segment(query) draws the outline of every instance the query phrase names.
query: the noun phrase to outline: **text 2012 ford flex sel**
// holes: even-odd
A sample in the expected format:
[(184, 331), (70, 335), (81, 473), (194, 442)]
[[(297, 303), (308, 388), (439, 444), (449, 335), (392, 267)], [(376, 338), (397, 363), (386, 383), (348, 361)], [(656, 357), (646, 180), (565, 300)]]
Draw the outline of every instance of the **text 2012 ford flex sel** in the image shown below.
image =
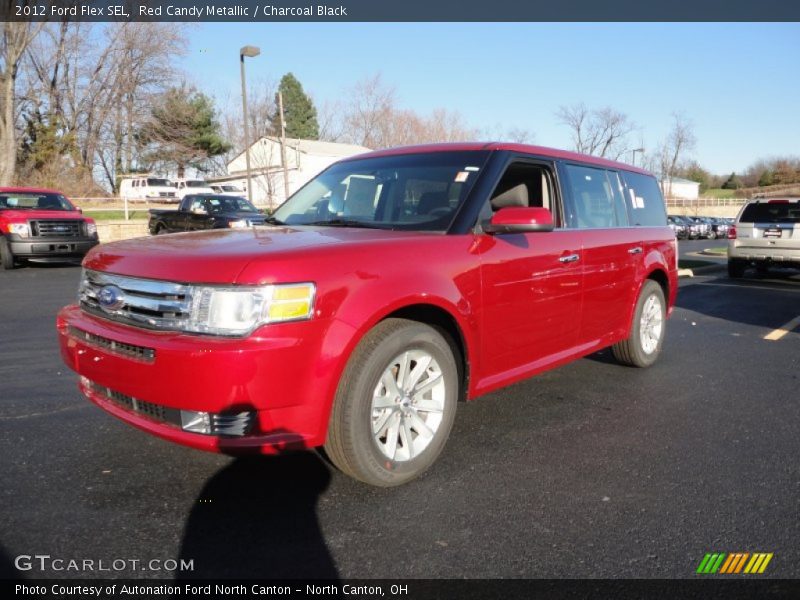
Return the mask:
[(223, 452), (254, 450), (265, 453), (322, 446), (338, 468), (358, 479), (381, 487), (401, 484), (424, 472), (441, 452), (453, 424), (457, 404), (609, 346), (621, 363), (643, 367), (657, 360), (677, 288), (676, 245), (656, 179), (644, 170), (596, 158), (534, 146), (477, 143), (410, 147), (374, 152), (336, 163), (295, 193), (262, 227), (187, 233), (103, 244), (86, 256), (78, 303), (61, 310), (57, 322), (63, 358), (80, 376), (80, 388), (93, 402), (124, 421), (163, 438), (200, 449)]

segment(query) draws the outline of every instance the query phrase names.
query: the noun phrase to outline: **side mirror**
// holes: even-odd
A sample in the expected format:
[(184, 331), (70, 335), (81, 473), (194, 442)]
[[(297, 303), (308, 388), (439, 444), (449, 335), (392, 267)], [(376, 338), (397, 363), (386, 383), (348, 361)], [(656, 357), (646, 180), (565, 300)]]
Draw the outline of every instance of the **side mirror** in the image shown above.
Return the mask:
[(483, 223), (483, 231), (488, 234), (536, 232), (546, 232), (554, 230), (554, 223), (550, 210), (542, 207), (505, 207), (497, 211), (488, 222)]

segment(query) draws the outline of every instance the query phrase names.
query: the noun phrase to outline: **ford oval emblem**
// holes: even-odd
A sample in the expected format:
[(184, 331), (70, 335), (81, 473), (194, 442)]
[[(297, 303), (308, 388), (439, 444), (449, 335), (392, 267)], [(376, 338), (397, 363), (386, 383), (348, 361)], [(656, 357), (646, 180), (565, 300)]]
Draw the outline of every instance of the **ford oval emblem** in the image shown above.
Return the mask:
[(97, 300), (101, 308), (106, 311), (114, 311), (122, 307), (125, 300), (124, 293), (117, 285), (106, 285), (97, 292)]

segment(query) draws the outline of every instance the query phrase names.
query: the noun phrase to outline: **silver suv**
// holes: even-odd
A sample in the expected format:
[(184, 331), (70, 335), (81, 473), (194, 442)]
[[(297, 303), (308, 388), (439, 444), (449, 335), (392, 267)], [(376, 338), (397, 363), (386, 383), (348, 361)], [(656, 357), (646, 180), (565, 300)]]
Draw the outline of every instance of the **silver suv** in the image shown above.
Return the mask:
[(743, 207), (729, 233), (728, 250), (728, 275), (733, 278), (741, 278), (748, 266), (755, 266), (759, 272), (766, 272), (770, 266), (800, 267), (800, 198), (785, 199), (751, 200)]

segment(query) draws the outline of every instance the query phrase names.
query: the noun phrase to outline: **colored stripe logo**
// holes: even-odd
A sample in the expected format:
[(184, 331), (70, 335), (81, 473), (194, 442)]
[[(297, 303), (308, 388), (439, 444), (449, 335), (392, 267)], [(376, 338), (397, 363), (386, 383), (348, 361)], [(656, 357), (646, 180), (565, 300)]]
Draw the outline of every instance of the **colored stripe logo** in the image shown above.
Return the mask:
[(698, 574), (762, 574), (773, 557), (773, 553), (755, 553), (737, 552), (735, 553), (706, 553), (695, 572)]

